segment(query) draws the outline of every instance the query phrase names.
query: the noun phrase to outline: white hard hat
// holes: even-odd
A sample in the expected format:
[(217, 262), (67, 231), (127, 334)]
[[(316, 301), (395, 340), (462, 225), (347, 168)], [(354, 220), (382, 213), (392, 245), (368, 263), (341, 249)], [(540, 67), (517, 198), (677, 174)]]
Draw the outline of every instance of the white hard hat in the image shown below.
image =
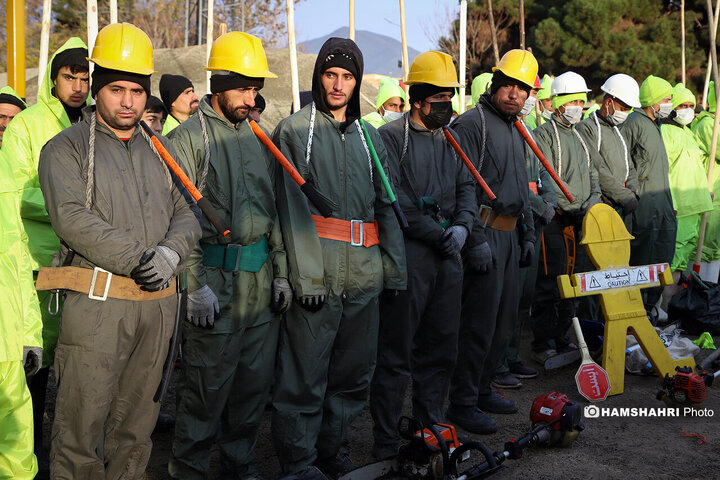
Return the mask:
[(640, 108), (641, 106), (639, 99), (639, 85), (633, 78), (625, 74), (620, 73), (610, 76), (601, 87), (601, 90), (607, 94), (620, 100), (627, 105), (634, 108)]
[(571, 71), (568, 71), (555, 78), (552, 84), (551, 91), (551, 96), (566, 95), (566, 94), (585, 93), (590, 92), (583, 77), (576, 73)]

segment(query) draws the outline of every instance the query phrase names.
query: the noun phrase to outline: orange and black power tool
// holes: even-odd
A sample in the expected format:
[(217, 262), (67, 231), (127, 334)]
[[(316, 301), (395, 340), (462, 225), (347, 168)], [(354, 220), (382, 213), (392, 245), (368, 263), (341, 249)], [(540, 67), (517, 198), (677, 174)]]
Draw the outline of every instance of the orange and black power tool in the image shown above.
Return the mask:
[(656, 398), (663, 401), (670, 406), (700, 406), (705, 402), (707, 394), (707, 388), (711, 386), (715, 378), (720, 375), (720, 370), (712, 374), (705, 372), (700, 374), (694, 373), (690, 367), (676, 367), (676, 374), (672, 376), (666, 374), (661, 390), (657, 393)]

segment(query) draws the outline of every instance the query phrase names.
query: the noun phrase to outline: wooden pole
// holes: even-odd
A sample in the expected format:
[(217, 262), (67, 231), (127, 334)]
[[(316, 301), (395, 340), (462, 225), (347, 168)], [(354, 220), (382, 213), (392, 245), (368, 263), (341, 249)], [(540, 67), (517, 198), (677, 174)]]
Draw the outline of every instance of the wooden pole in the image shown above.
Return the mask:
[(686, 85), (686, 60), (685, 37), (685, 0), (681, 0), (681, 81), (683, 85)]
[[(88, 50), (91, 56), (98, 32), (98, 19), (97, 0), (87, 0), (87, 28)], [(91, 76), (94, 69), (94, 63), (89, 61), (89, 72)]]
[(525, 19), (524, 4), (524, 0), (519, 0), (519, 6), (520, 38), (520, 48), (525, 50)]
[[(206, 32), (207, 43), (206, 48), (206, 56), (209, 61), (210, 53), (212, 47), (214, 32), (214, 0), (208, 0), (208, 12)], [(210, 79), (211, 73), (209, 70), (206, 74), (206, 92), (210, 93)]]
[(299, 111), (301, 107), (300, 102), (299, 88), (296, 45), (294, 22), (294, 0), (287, 0), (287, 18), (288, 40), (288, 44), (290, 60), (293, 108), (294, 112)]
[[(710, 76), (711, 78), (712, 68), (711, 52), (709, 49), (708, 55), (706, 75), (703, 92), (702, 103), (704, 108), (707, 104), (708, 95)], [(718, 19), (720, 16), (720, 0), (717, 0), (715, 9), (713, 27), (717, 36), (718, 23)], [(710, 18), (709, 21), (710, 24)]]
[(185, 24), (184, 43), (184, 47), (187, 47), (189, 44), (189, 39), (190, 17), (190, 0), (185, 0)]
[[(719, 80), (716, 38), (715, 21), (716, 16), (714, 14), (711, 0), (706, 0), (706, 5), (710, 21), (708, 26), (710, 31), (710, 49), (712, 61), (712, 68), (716, 101), (720, 98), (720, 84)], [(720, 116), (716, 106), (714, 118), (713, 132), (708, 161), (708, 188), (712, 192), (713, 169), (714, 169), (720, 123)], [(704, 212), (702, 216), (699, 234), (697, 252), (694, 268), (693, 269), (699, 273), (700, 264), (702, 260), (702, 252), (707, 224), (708, 212)]]
[[(407, 44), (405, 20), (405, 15), (404, 0), (399, 0), (400, 14), (401, 37), (402, 45), (402, 56), (403, 78), (403, 82), (407, 81), (409, 70), (408, 48)], [(406, 96), (409, 100), (409, 87), (405, 83), (405, 88)], [(405, 103), (406, 107), (406, 111), (410, 109), (409, 101)]]
[(355, 41), (355, 0), (349, 0), (349, 38), (354, 41)]
[(462, 114), (465, 110), (465, 102), (466, 64), (467, 38), (467, 0), (461, 0), (460, 7), (460, 27), (459, 50), (459, 83), (462, 85), (459, 90), (459, 114)]
[(201, 0), (197, 0), (197, 45), (202, 45), (202, 21), (203, 1)]
[(118, 23), (118, 11), (117, 0), (109, 0), (110, 20), (110, 24)]
[(488, 10), (488, 14), (490, 26), (492, 37), (493, 48), (495, 59), (496, 66), (500, 61), (498, 45), (497, 40), (497, 35), (493, 12), (492, 4), (492, 0), (487, 0)]
[(38, 98), (40, 93), (49, 56), (49, 40), (52, 6), (52, 0), (43, 0), (43, 12), (41, 24), (41, 35), (38, 68), (38, 80), (37, 82), (38, 88), (37, 92)]

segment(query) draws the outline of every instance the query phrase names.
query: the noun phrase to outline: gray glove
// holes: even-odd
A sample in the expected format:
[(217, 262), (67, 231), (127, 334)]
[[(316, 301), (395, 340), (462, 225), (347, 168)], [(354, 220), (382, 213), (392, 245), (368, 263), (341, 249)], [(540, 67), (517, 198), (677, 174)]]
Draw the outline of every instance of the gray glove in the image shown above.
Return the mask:
[(455, 225), (448, 228), (443, 234), (440, 241), (440, 250), (445, 257), (453, 257), (460, 253), (461, 250), (465, 243), (469, 233), (467, 228), (461, 225)]
[(556, 214), (556, 206), (551, 203), (546, 203), (545, 209), (540, 216), (540, 220), (543, 225), (548, 225), (552, 220)]
[(532, 263), (535, 247), (533, 242), (527, 241), (521, 241), (521, 247), (519, 265), (522, 268), (530, 266)]
[(130, 277), (134, 279), (137, 284), (142, 286), (141, 289), (148, 291), (156, 291), (161, 290), (169, 286), (180, 259), (178, 254), (170, 248), (163, 246), (155, 246), (147, 249), (142, 256), (138, 265), (130, 272)]
[(302, 307), (308, 311), (315, 313), (321, 309), (325, 301), (325, 295), (305, 295), (300, 298)]
[(272, 286), (272, 293), (271, 310), (275, 313), (285, 313), (288, 309), (291, 303), (293, 296), (293, 292), (287, 279), (278, 277), (278, 278), (273, 279)]
[(469, 249), (468, 254), (468, 262), (471, 269), (485, 273), (493, 266), (493, 258), (491, 249), (487, 241), (483, 243), (476, 245)]
[(599, 203), (599, 201), (594, 197), (596, 196), (592, 195), (581, 205), (581, 207), (578, 212), (580, 218), (583, 218), (590, 208), (595, 205)]
[(30, 377), (34, 375), (38, 372), (42, 365), (42, 347), (37, 347), (23, 346), (23, 357), (22, 361), (25, 371), (26, 377)]
[(186, 319), (194, 325), (206, 328), (211, 328), (214, 326), (215, 316), (220, 313), (219, 304), (217, 297), (211, 289), (205, 284), (203, 287), (192, 292), (189, 292), (187, 296), (187, 308)]

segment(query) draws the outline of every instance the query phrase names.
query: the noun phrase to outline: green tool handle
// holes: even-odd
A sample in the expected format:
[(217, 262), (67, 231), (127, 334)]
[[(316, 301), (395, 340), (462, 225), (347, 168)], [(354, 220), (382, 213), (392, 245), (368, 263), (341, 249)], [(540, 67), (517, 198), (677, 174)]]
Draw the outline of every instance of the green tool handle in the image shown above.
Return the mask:
[(372, 158), (392, 205), (392, 207), (400, 225), (401, 229), (405, 230), (409, 227), (407, 219), (399, 204), (379, 159), (373, 143), (367, 130), (364, 122), (361, 118), (360, 122), (365, 139)]

